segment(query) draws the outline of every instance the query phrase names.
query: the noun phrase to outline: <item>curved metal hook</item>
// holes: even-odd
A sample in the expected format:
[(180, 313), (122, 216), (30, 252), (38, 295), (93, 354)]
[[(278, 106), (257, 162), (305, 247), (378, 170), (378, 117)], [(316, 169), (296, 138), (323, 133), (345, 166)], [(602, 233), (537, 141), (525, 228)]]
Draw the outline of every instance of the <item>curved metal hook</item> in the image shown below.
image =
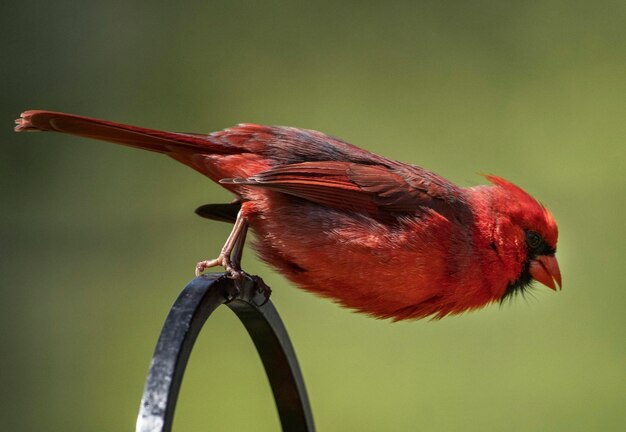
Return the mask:
[(199, 276), (190, 282), (182, 291), (168, 314), (154, 352), (142, 399), (136, 427), (136, 432), (171, 432), (175, 407), (183, 375), (194, 343), (206, 320), (219, 305), (226, 304), (238, 316), (250, 335), (261, 358), (273, 392), (283, 431), (314, 431), (314, 424), (306, 390), (294, 350), (282, 321), (268, 297), (269, 289), (260, 278), (247, 276), (238, 293), (233, 281), (224, 274), (211, 273)]

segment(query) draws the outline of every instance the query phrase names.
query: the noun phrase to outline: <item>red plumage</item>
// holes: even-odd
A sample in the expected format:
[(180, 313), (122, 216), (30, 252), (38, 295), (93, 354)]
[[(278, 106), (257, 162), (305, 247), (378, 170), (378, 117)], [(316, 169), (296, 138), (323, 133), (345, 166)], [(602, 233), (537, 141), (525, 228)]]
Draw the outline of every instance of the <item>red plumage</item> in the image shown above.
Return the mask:
[(210, 134), (194, 134), (163, 132), (67, 114), (44, 111), (26, 111), (17, 122), (16, 131), (41, 130), (63, 132), (163, 153), (197, 170), (234, 193), (241, 204), (241, 218), (255, 233), (254, 247), (261, 258), (301, 288), (332, 299), (346, 306), (377, 317), (398, 319), (445, 316), (484, 306), (525, 288), (533, 278), (553, 289), (561, 285), (561, 275), (554, 255), (558, 236), (557, 225), (548, 211), (521, 188), (495, 176), (487, 176), (493, 185), (463, 188), (423, 168), (387, 159), (316, 131), (246, 124)]

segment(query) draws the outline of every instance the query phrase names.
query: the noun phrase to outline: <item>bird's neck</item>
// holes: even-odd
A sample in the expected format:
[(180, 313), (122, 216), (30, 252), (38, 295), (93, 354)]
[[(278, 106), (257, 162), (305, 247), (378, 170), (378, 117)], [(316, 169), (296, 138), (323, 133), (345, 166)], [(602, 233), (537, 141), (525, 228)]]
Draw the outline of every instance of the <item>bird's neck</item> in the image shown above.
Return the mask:
[(484, 265), (484, 276), (489, 282), (495, 295), (503, 294), (509, 285), (517, 280), (522, 271), (526, 257), (524, 245), (520, 238), (519, 229), (512, 222), (506, 210), (510, 197), (503, 195), (500, 188), (492, 186), (479, 186), (465, 189), (474, 214), (474, 230), (473, 237), (475, 250), (482, 251), (481, 261)]

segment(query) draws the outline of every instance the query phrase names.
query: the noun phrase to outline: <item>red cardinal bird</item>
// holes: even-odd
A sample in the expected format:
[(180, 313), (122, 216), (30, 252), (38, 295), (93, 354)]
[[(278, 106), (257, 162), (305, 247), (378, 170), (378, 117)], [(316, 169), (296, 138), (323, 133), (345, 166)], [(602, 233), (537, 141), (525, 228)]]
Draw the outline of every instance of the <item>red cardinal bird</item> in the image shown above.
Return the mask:
[(235, 194), (237, 200), (229, 205), (211, 205), (198, 209), (207, 217), (234, 221), (234, 228), (217, 259), (197, 263), (197, 274), (209, 267), (221, 265), (235, 278), (242, 277), (238, 253), (232, 254), (242, 245), (248, 225), (255, 234), (254, 247), (261, 258), (300, 287), (372, 316), (397, 320), (430, 316), (437, 318), (478, 308), (524, 290), (534, 279), (553, 289), (561, 285), (561, 275), (555, 255), (558, 234), (556, 222), (546, 208), (520, 188), (499, 177), (486, 176), (493, 185), (462, 188), (426, 169), (382, 157), (316, 131), (293, 128), (245, 124), (209, 134), (173, 133), (131, 126), (69, 114), (44, 111), (25, 111), (17, 121), (16, 131), (56, 131), (102, 140), (166, 154), (200, 172)]

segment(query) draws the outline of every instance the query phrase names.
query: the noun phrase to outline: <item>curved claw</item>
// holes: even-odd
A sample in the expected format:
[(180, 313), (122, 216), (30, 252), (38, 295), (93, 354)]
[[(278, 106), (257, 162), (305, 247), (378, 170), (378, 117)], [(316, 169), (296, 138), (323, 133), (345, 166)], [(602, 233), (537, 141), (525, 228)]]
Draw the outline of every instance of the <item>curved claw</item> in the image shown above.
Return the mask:
[(218, 258), (211, 260), (207, 260), (201, 261), (196, 264), (195, 273), (196, 277), (201, 275), (206, 269), (222, 265), (221, 260)]

